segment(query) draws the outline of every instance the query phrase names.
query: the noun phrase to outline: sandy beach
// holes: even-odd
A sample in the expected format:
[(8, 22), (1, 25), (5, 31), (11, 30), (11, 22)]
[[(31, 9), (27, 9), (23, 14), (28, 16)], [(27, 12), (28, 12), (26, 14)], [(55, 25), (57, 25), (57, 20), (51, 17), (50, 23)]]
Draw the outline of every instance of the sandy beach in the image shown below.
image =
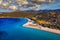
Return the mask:
[(54, 29), (49, 28), (41, 26), (42, 25), (34, 24), (32, 20), (28, 19), (28, 22), (22, 26), (25, 26), (23, 27), (33, 28), (46, 31), (58, 34), (60, 34), (60, 30)]

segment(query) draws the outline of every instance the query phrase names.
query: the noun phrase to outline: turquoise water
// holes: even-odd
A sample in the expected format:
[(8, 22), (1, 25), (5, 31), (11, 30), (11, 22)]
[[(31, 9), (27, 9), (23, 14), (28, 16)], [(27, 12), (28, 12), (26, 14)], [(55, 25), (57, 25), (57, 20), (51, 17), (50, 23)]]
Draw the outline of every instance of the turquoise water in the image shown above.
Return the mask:
[(26, 23), (28, 20), (25, 18), (0, 18), (0, 40), (60, 40), (60, 35), (51, 33), (49, 32), (47, 32), (40, 30), (28, 28), (24, 28), (22, 25)]

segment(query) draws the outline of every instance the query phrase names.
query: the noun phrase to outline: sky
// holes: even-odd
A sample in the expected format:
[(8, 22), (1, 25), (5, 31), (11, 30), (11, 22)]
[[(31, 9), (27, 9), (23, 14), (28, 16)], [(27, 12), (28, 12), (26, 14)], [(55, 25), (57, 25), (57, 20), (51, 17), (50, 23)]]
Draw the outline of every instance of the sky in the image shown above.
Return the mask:
[[(45, 9), (50, 10), (48, 9), (52, 10), (56, 9), (60, 9), (60, 0), (55, 0), (55, 3), (51, 4), (42, 4), (42, 7), (40, 8)], [(46, 7), (43, 7), (44, 6)]]
[[(39, 7), (37, 8), (34, 6), (28, 4), (27, 6), (23, 6), (19, 7), (19, 11), (20, 9), (21, 11), (34, 10), (36, 11), (41, 10), (51, 10), (60, 9), (60, 0), (55, 0), (55, 2), (53, 3), (40, 3), (42, 4), (32, 3), (35, 4)], [(12, 10), (6, 9), (2, 8), (4, 9), (0, 8), (0, 12), (7, 12)], [(19, 5), (13, 4), (14, 5), (15, 5), (17, 9), (18, 9), (17, 5), (18, 6)], [(27, 1), (30, 2), (30, 0)], [(6, 0), (4, 0), (4, 1), (5, 1)], [(9, 6), (10, 6), (10, 5), (9, 4)]]

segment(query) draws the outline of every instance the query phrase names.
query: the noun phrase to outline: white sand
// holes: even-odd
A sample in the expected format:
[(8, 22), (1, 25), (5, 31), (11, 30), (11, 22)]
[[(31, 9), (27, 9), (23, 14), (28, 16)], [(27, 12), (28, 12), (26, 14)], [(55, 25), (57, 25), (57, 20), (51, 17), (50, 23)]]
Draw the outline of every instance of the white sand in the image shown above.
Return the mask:
[(47, 27), (43, 27), (37, 24), (33, 24), (33, 23), (29, 18), (27, 23), (23, 25), (24, 27), (35, 28), (37, 29), (46, 31), (58, 34), (60, 34), (60, 30), (48, 28)]

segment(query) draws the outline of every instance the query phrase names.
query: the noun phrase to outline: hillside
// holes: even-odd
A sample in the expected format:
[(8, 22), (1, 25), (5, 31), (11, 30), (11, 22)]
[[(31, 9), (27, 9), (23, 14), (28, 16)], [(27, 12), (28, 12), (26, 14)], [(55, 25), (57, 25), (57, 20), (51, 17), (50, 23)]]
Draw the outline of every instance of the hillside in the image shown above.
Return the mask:
[(0, 14), (0, 18), (3, 17), (1, 18), (10, 17), (14, 18), (17, 17), (15, 18), (24, 17), (30, 17), (35, 15), (37, 15), (31, 12), (26, 12), (20, 11), (16, 11), (14, 12), (10, 12), (2, 13)]
[(49, 10), (51, 11), (39, 12), (25, 12), (21, 11), (9, 12), (4, 13), (0, 14), (0, 18), (9, 18), (10, 17), (15, 18), (26, 17), (30, 18), (34, 17), (38, 19), (37, 20), (43, 19), (44, 20), (49, 21), (53, 23), (57, 22), (55, 23), (60, 25), (60, 10)]

